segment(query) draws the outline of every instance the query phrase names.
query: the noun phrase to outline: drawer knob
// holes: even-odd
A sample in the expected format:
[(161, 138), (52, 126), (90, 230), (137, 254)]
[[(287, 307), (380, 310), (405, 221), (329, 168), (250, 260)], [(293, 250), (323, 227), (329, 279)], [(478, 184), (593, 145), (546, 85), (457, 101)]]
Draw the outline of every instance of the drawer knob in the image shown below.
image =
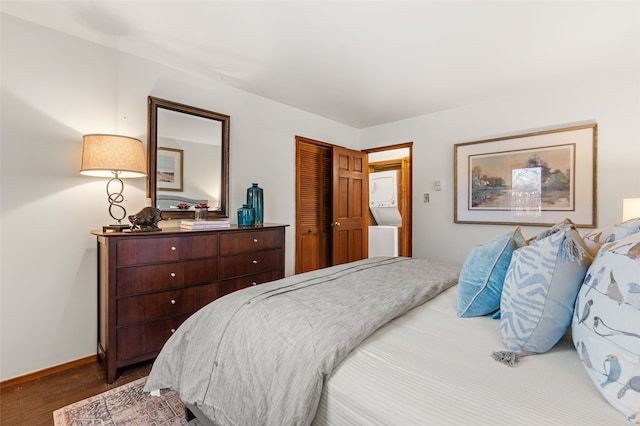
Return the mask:
[(171, 331), (171, 333), (175, 333), (176, 330), (172, 328)]
[(258, 264), (258, 260), (253, 260), (252, 263), (254, 264)]
[(176, 275), (177, 274), (173, 272), (169, 275), (172, 277), (175, 277)]
[(173, 305), (177, 304), (176, 303), (176, 300), (175, 299), (171, 299), (170, 303)]
[(256, 239), (255, 237), (253, 240), (254, 243), (257, 243), (258, 241), (257, 237)]
[(174, 246), (172, 246), (171, 249), (171, 251), (175, 251), (178, 249)]

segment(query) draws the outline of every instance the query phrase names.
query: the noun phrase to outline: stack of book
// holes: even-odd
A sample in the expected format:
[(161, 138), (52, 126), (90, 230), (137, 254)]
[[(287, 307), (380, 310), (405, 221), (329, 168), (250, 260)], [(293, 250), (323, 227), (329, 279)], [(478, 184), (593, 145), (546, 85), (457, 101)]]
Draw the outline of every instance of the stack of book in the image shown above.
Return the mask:
[(182, 220), (180, 226), (181, 229), (188, 230), (204, 230), (226, 228), (230, 227), (229, 221), (225, 219), (217, 219), (213, 220)]

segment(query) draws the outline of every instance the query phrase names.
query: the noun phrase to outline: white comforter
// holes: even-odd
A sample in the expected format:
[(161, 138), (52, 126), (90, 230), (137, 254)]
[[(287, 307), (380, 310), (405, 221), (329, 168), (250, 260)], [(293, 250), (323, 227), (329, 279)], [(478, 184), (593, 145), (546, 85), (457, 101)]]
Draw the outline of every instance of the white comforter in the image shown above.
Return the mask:
[(195, 406), (217, 425), (309, 425), (314, 418), (325, 379), (350, 351), (381, 326), (430, 299), (457, 282), (460, 267), (440, 262), (403, 258), (374, 258), (294, 276), (234, 293), (217, 300), (189, 318), (168, 341), (154, 364), (144, 390), (150, 391), (166, 388), (177, 390), (184, 402)]
[(523, 357), (517, 367), (511, 368), (492, 360), (492, 351), (504, 349), (501, 337), (500, 322), (489, 318), (457, 318), (457, 285), (434, 299), (418, 307), (375, 332), (352, 352), (334, 371), (325, 385), (314, 426), (341, 425), (455, 426), (459, 425), (494, 426), (534, 425), (539, 426), (592, 426), (631, 425), (622, 414), (609, 405), (592, 383), (573, 346), (570, 336), (566, 336), (548, 353)]

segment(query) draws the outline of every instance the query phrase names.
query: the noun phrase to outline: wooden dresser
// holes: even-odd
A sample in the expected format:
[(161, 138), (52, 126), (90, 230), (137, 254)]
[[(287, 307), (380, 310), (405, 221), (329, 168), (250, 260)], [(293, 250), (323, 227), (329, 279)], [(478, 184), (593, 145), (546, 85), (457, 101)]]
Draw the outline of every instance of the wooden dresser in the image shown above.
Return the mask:
[(98, 355), (105, 365), (108, 384), (115, 380), (119, 368), (156, 357), (167, 339), (192, 313), (221, 296), (243, 288), (284, 277), (285, 247), (285, 225), (265, 224), (260, 226), (200, 231), (184, 231), (177, 228), (164, 229), (160, 232), (138, 233), (110, 233), (91, 231), (98, 238)]

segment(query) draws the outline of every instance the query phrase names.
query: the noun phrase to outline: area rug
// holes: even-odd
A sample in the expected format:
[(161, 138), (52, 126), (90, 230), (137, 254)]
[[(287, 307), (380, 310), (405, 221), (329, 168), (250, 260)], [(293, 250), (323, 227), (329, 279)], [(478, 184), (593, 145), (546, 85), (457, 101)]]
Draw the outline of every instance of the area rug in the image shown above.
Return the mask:
[(152, 396), (142, 390), (146, 382), (146, 378), (142, 378), (54, 411), (53, 415), (55, 426), (157, 426), (170, 426), (197, 425), (197, 421), (187, 422), (184, 406), (175, 392), (171, 391), (162, 391), (160, 398)]

